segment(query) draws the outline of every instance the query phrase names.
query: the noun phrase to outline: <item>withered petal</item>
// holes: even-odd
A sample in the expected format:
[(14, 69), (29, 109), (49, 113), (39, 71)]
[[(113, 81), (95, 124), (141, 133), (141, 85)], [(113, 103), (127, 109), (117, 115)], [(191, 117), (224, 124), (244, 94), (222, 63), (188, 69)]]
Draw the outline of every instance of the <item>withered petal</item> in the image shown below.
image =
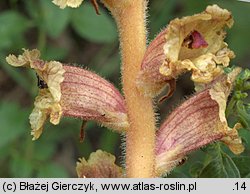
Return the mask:
[(59, 102), (55, 101), (52, 95), (48, 89), (44, 89), (39, 91), (39, 95), (37, 96), (35, 100), (34, 105), (35, 106), (29, 118), (30, 119), (31, 129), (32, 127), (31, 135), (33, 136), (33, 140), (35, 140), (39, 138), (42, 133), (43, 129), (43, 126), (48, 117), (50, 117), (50, 122), (55, 125), (57, 125), (60, 121), (62, 114), (62, 110), (61, 106)]
[(70, 7), (74, 8), (79, 7), (84, 0), (53, 0), (52, 2), (56, 5), (57, 5), (62, 9), (66, 8), (67, 6)]
[(84, 158), (79, 159), (79, 162), (77, 162), (77, 166), (76, 168), (77, 174), (79, 178), (119, 178), (123, 177), (123, 172), (122, 168), (116, 165), (115, 162), (115, 156), (114, 156), (109, 153), (105, 152), (101, 150), (97, 150), (97, 151), (93, 153), (92, 152), (87, 162)]
[(58, 62), (54, 61), (52, 61), (47, 63), (47, 68), (46, 75), (42, 77), (47, 77), (43, 79), (47, 84), (50, 92), (52, 95), (55, 101), (60, 101), (61, 97), (61, 88), (60, 84), (62, 83), (64, 79), (64, 75), (65, 71), (62, 64)]
[(39, 60), (40, 56), (40, 51), (36, 49), (31, 50), (31, 51), (24, 49), (23, 48), (24, 52), (21, 56), (20, 54), (17, 58), (16, 56), (11, 54), (7, 57), (6, 56), (6, 61), (11, 65), (16, 67), (25, 66), (31, 66), (29, 67), (33, 68), (33, 62)]

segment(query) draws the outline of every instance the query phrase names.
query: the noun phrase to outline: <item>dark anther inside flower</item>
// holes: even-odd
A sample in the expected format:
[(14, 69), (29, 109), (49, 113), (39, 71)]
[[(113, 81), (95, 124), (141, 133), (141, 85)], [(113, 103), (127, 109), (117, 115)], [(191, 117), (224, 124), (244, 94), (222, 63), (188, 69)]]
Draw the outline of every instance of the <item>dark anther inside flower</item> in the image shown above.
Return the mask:
[(184, 40), (182, 46), (185, 46), (191, 49), (205, 48), (209, 45), (208, 44), (204, 38), (198, 31), (194, 30), (194, 31), (190, 33), (191, 34), (187, 36)]
[(41, 77), (37, 74), (36, 73), (37, 79), (37, 85), (39, 89), (43, 89), (48, 88), (48, 86), (44, 80), (40, 78)]

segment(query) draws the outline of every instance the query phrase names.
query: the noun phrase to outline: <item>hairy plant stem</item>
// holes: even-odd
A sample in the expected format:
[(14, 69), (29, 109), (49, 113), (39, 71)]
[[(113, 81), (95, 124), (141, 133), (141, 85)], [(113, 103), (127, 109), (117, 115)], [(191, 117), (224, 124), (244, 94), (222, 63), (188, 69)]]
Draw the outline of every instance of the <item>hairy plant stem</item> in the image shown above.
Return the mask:
[(127, 177), (155, 177), (155, 152), (154, 154), (155, 146), (155, 122), (153, 106), (151, 98), (142, 96), (136, 88), (135, 81), (141, 66), (142, 59), (146, 49), (146, 32), (145, 15), (147, 3), (146, 0), (102, 0), (105, 5), (111, 12), (117, 23), (120, 35), (120, 43), (122, 58), (122, 70), (123, 90), (125, 96), (130, 126), (126, 133), (126, 171)]

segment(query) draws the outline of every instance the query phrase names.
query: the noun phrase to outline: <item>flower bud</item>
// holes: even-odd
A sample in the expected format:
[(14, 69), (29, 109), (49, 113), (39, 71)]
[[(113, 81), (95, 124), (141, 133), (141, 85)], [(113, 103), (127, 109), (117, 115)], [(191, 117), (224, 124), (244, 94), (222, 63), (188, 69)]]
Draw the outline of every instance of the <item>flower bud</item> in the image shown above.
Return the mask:
[[(230, 27), (233, 25), (233, 20), (230, 12), (215, 5), (211, 6), (208, 6), (205, 11), (194, 15), (172, 20), (168, 26), (154, 39), (148, 47), (141, 66), (141, 71), (137, 78), (137, 85), (139, 90), (146, 95), (153, 97), (160, 93), (165, 86), (168, 85), (170, 80), (178, 78), (179, 75), (188, 71), (192, 71), (192, 80), (197, 83), (208, 83), (210, 82), (223, 73), (223, 68), (229, 65), (230, 59), (234, 57), (234, 53), (226, 47), (229, 46), (224, 42), (225, 34), (226, 34), (224, 30), (225, 26)], [(170, 90), (175, 89), (170, 86)]]
[(7, 62), (13, 66), (28, 66), (35, 70), (39, 78), (39, 94), (36, 98), (34, 104), (35, 106), (30, 116), (30, 122), (32, 130), (33, 139), (38, 139), (43, 130), (43, 126), (48, 117), (50, 117), (50, 122), (55, 125), (59, 123), (62, 115), (67, 116), (80, 118), (84, 120), (94, 120), (103, 125), (119, 131), (125, 130), (128, 126), (127, 116), (124, 99), (117, 89), (110, 83), (96, 74), (82, 68), (65, 65), (55, 61), (46, 62), (39, 59), (41, 53), (37, 50), (31, 50), (33, 51), (24, 50), (23, 55), (16, 56), (10, 55), (6, 58)]
[(217, 140), (220, 140), (228, 146), (233, 153), (240, 154), (244, 149), (242, 142), (238, 134), (237, 129), (241, 127), (240, 124), (236, 124), (233, 128), (228, 127), (227, 121), (225, 117), (226, 102), (236, 76), (240, 71), (239, 67), (228, 75), (223, 75), (217, 78), (212, 84), (207, 86), (204, 90), (194, 95), (194, 96), (187, 100), (171, 113), (161, 126), (157, 132), (156, 151), (156, 168), (158, 173), (169, 172), (174, 167), (190, 152)]

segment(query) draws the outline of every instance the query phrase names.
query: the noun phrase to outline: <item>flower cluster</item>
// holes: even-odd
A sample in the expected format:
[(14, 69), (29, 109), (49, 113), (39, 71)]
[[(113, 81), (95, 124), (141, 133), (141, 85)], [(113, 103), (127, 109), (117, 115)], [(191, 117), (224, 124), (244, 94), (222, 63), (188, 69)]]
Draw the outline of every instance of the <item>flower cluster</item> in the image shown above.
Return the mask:
[[(165, 87), (169, 85), (169, 97), (175, 89), (175, 80), (182, 74), (188, 71), (192, 73), (191, 79), (196, 83), (196, 93), (177, 108), (168, 116), (157, 131), (156, 144), (156, 170), (159, 175), (170, 170), (175, 166), (190, 152), (216, 140), (220, 140), (226, 144), (234, 154), (240, 154), (244, 149), (241, 139), (238, 135), (237, 129), (241, 127), (238, 123), (232, 128), (228, 126), (225, 114), (227, 100), (235, 80), (241, 69), (236, 67), (230, 74), (224, 74), (224, 68), (228, 66), (234, 55), (225, 41), (225, 27), (233, 26), (233, 20), (230, 12), (217, 6), (217, 5), (207, 7), (204, 12), (179, 19), (174, 19), (151, 43), (148, 47), (141, 65), (141, 69), (136, 81), (137, 88), (143, 95), (154, 97), (160, 93)], [(99, 123), (118, 132), (125, 131), (129, 126), (125, 100), (118, 90), (110, 83), (93, 72), (77, 67), (68, 65), (55, 61), (41, 61), (39, 51), (35, 49), (31, 51), (25, 49), (23, 54), (18, 56), (11, 55), (7, 56), (7, 62), (16, 67), (25, 66), (34, 69), (39, 78), (39, 94), (36, 98), (33, 111), (30, 116), (33, 139), (38, 139), (43, 130), (43, 125), (49, 116), (51, 124), (58, 124), (62, 116), (78, 117), (84, 120), (95, 120)], [(77, 166), (78, 177), (92, 177), (99, 176), (104, 177), (108, 174), (112, 177), (122, 177), (122, 170), (114, 164), (115, 158), (102, 151), (98, 151), (90, 156), (90, 160), (81, 159)], [(53, 2), (63, 8), (67, 6), (76, 7), (80, 5), (83, 0), (54, 0)], [(104, 160), (105, 166), (101, 167), (100, 158)]]

